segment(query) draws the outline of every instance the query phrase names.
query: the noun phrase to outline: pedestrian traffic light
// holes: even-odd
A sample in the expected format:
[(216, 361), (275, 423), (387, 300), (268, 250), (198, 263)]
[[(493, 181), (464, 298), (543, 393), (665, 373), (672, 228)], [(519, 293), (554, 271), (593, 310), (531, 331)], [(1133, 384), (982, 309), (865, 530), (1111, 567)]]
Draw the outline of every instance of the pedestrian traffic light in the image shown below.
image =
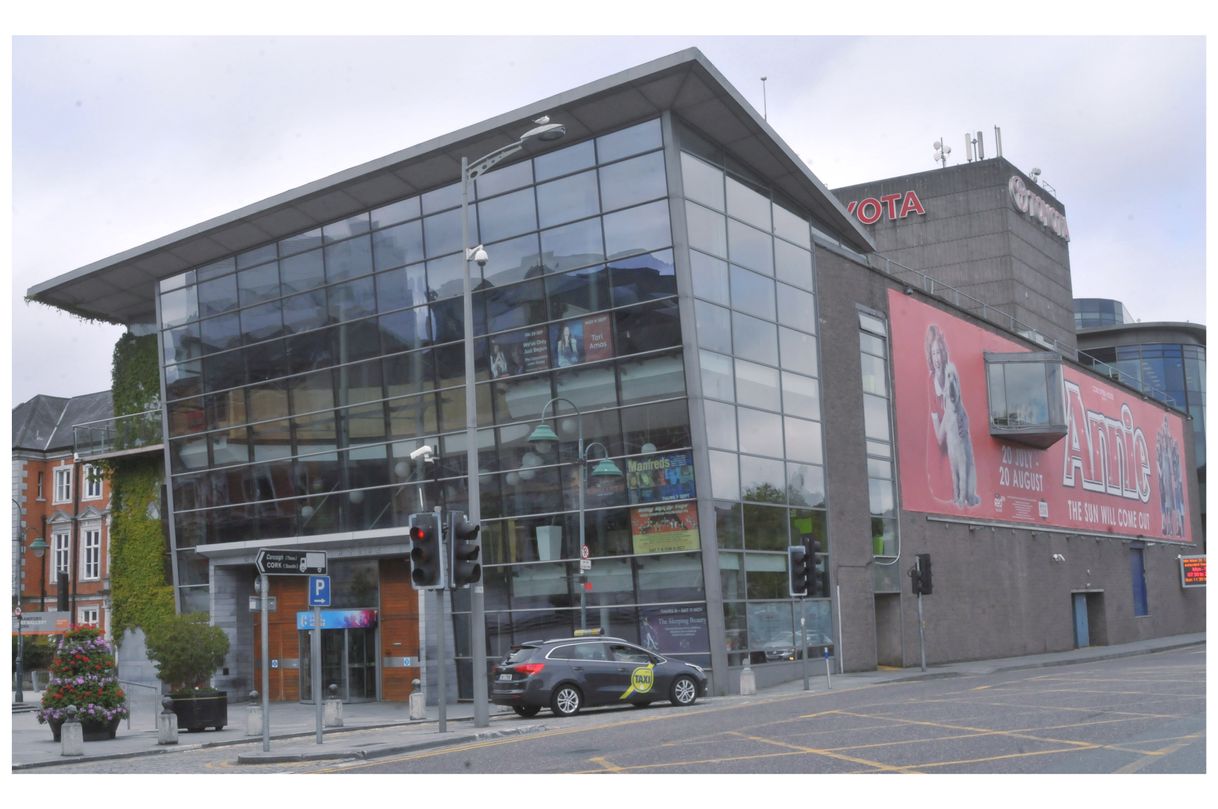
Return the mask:
[(805, 545), (788, 547), (789, 582), (789, 596), (802, 598), (808, 595), (811, 575), (814, 569), (814, 558)]
[(409, 535), (411, 542), (410, 560), (412, 570), (410, 579), (415, 590), (434, 589), (441, 589), (445, 588), (444, 561), (441, 532), (437, 517), (434, 513), (423, 512), (410, 515), (409, 521)]
[(450, 568), (451, 572), (451, 586), (456, 589), (481, 582), (481, 544), (479, 536), (480, 526), (469, 521), (463, 512), (449, 512), (449, 535), (452, 557)]
[(922, 595), (930, 595), (933, 591), (933, 587), (931, 567), (931, 558), (929, 553), (920, 553), (916, 555), (919, 572)]

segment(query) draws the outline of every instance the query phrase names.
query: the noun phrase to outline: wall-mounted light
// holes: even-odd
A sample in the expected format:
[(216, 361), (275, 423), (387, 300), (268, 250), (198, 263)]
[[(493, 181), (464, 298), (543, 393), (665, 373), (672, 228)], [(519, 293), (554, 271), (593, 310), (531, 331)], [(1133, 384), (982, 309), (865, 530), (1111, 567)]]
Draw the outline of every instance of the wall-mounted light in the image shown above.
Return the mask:
[(1065, 560), (1065, 556), (1060, 553), (1055, 553), (1051, 555), (1051, 560), (1055, 563), (1063, 563)]

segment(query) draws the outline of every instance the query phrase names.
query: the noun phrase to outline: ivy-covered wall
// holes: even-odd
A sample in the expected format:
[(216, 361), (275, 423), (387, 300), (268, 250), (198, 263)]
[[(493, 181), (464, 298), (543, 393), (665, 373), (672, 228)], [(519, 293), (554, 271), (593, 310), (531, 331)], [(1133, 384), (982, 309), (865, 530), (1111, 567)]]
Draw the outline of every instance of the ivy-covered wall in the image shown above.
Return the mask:
[[(161, 491), (164, 475), (162, 454), (157, 453), (114, 459), (108, 464), (112, 490), (110, 538), (112, 617), (113, 636), (120, 639), (126, 629), (148, 629), (175, 612), (168, 542), (161, 521), (169, 518), (163, 506)], [(135, 336), (128, 332), (119, 339), (114, 350), (112, 370), (112, 394), (115, 416), (142, 412), (159, 407), (159, 388), (156, 335)], [(148, 516), (149, 504), (155, 504), (161, 515), (159, 520)]]

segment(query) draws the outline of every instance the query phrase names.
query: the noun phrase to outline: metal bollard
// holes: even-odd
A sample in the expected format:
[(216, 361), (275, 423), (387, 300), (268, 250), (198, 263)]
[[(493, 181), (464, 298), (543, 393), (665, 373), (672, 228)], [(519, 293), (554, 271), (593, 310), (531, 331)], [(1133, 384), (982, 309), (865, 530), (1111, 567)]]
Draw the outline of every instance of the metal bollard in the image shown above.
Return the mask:
[(261, 736), (262, 730), (263, 714), (259, 694), (255, 689), (249, 693), (249, 703), (246, 714), (246, 725), (245, 736)]
[(409, 696), (409, 716), (410, 720), (425, 720), (427, 717), (425, 699), (425, 694), (420, 690), (421, 682), (417, 677), (411, 681), (412, 690)]
[(338, 688), (336, 684), (331, 684), (328, 689), (330, 697), (325, 701), (324, 710), (324, 727), (343, 727), (343, 705), (341, 701), (337, 696)]
[(756, 686), (755, 675), (749, 664), (747, 658), (740, 675), (740, 695), (744, 696), (756, 694)]
[(60, 727), (61, 750), (61, 756), (83, 756), (83, 728), (76, 716), (76, 707), (71, 705), (66, 708), (68, 719)]
[(174, 699), (167, 696), (161, 699), (163, 709), (158, 716), (157, 722), (158, 736), (158, 745), (169, 745), (178, 743), (178, 718), (172, 708)]

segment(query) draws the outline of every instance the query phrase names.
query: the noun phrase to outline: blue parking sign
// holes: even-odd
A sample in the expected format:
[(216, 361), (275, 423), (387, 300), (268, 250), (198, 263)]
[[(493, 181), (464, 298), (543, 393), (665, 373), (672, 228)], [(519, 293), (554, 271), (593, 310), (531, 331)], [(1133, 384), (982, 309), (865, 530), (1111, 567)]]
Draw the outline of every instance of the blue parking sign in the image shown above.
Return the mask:
[(314, 575), (309, 577), (309, 587), (308, 591), (309, 597), (308, 604), (312, 607), (327, 607), (331, 605), (330, 584), (330, 577), (327, 575)]

